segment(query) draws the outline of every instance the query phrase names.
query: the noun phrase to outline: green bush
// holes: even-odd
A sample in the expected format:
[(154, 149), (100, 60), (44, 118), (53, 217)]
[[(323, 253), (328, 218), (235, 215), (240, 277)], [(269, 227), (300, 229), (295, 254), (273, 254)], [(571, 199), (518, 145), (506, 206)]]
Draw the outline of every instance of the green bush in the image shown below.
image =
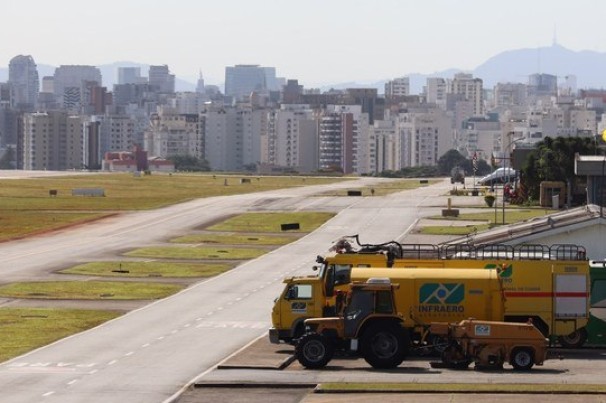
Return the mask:
[(486, 195), (484, 198), (484, 200), (488, 207), (492, 207), (494, 204), (495, 200), (495, 196), (491, 195)]

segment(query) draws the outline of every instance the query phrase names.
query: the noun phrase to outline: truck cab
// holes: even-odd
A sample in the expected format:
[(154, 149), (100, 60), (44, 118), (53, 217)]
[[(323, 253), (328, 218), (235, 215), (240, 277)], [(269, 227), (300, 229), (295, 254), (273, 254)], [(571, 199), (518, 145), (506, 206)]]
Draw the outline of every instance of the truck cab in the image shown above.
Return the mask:
[(274, 302), (274, 306), (272, 310), (272, 327), (269, 331), (270, 342), (277, 344), (281, 341), (290, 342), (300, 337), (304, 332), (304, 319), (334, 316), (337, 314), (336, 307), (335, 292), (340, 290), (344, 291), (349, 288), (352, 264), (341, 264), (336, 260), (318, 257), (317, 275), (301, 277), (290, 277), (283, 280), (285, 286), (281, 294)]

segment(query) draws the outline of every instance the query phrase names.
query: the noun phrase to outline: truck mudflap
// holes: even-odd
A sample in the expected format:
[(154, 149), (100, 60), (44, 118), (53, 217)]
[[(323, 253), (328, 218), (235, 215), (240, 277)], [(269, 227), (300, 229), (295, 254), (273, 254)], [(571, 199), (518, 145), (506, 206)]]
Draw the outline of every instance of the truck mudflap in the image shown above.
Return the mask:
[(279, 330), (275, 328), (270, 328), (269, 331), (269, 337), (270, 343), (275, 344), (280, 344), (280, 337)]

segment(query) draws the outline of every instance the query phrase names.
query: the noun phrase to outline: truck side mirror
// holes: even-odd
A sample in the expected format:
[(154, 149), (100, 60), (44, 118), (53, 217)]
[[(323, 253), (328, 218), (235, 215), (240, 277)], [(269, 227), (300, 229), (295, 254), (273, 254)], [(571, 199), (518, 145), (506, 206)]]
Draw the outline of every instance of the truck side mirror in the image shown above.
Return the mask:
[(285, 299), (289, 300), (292, 299), (296, 299), (297, 295), (297, 291), (296, 287), (293, 286), (288, 289), (286, 294)]
[(325, 261), (323, 257), (319, 255), (317, 255), (316, 259), (316, 263), (322, 264), (326, 262)]

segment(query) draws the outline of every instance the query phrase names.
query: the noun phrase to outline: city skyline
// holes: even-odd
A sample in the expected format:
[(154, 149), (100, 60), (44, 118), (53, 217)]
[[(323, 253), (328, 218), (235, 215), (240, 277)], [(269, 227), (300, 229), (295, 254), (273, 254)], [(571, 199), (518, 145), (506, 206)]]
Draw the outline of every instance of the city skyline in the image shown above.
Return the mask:
[(39, 1), (6, 5), (2, 8), (5, 17), (0, 32), (7, 40), (0, 51), (0, 65), (6, 65), (16, 54), (32, 55), (38, 64), (62, 65), (77, 64), (100, 65), (120, 60), (159, 65), (167, 64), (176, 76), (193, 82), (201, 70), (208, 84), (219, 84), (224, 81), (225, 67), (246, 63), (277, 67), (276, 76), (298, 79), (306, 87), (338, 82), (374, 80), (397, 77), (415, 73), (429, 74), (449, 68), (472, 69), (496, 54), (506, 50), (548, 46), (556, 42), (572, 50), (606, 51), (606, 43), (602, 38), (600, 17), (606, 9), (606, 3), (589, 0), (576, 1), (574, 6), (545, 1), (523, 2), (515, 0), (500, 9), (488, 9), (485, 2), (470, 0), (461, 3), (439, 0), (413, 3), (387, 0), (372, 3), (336, 0), (325, 2), (317, 0), (301, 3), (270, 0), (260, 3), (235, 0), (220, 2), (202, 2), (180, 1), (178, 7), (160, 4), (150, 7), (148, 3), (137, 0), (126, 2), (106, 1), (103, 8), (83, 8), (82, 3), (71, 0), (59, 0), (53, 4)]

